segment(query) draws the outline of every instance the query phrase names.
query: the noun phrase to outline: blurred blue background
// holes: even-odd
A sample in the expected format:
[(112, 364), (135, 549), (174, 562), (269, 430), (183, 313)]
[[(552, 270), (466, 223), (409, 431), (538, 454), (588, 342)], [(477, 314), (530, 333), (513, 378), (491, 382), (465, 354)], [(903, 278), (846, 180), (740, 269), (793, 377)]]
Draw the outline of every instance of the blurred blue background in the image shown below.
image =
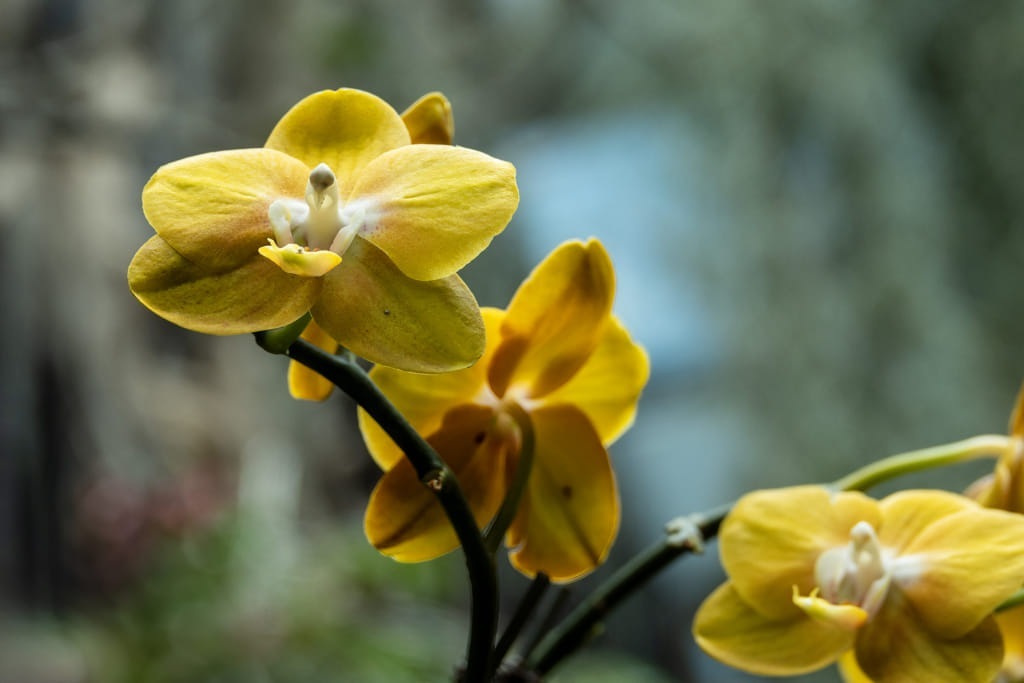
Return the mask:
[[(725, 502), (752, 488), (830, 480), (883, 455), (987, 432), (1002, 432), (1022, 373), (1021, 271), (1024, 259), (1024, 4), (1007, 1), (807, 2), (795, 3), (575, 0), (304, 1), (6, 0), (0, 3), (0, 268), (4, 318), (0, 356), (0, 683), (444, 680), (462, 651), (466, 593), (458, 556), (425, 566), (396, 565), (368, 548), (360, 532), (363, 504), (378, 475), (365, 453), (345, 397), (314, 406), (286, 398), (283, 359), (267, 356), (248, 337), (214, 338), (183, 331), (151, 315), (128, 293), (124, 269), (150, 231), (140, 211), (140, 188), (160, 164), (199, 152), (260, 145), (278, 118), (301, 96), (346, 85), (376, 92), (401, 110), (426, 91), (442, 90), (454, 104), (457, 143), (510, 160), (518, 167), (522, 202), (512, 225), (463, 274), (483, 305), (503, 306), (533, 265), (565, 238), (598, 236), (608, 247), (618, 271), (617, 313), (651, 354), (653, 371), (634, 429), (613, 447), (625, 518), (609, 569), (656, 539), (667, 519)], [(612, 619), (595, 647), (557, 671), (553, 681), (750, 681), (695, 651), (688, 627), (694, 608), (721, 577), (714, 550), (681, 562)], [(909, 484), (963, 488), (984, 466), (909, 479)], [(501, 561), (508, 607), (526, 585)], [(609, 571), (569, 587), (576, 599)], [(834, 671), (800, 680), (834, 681)]]

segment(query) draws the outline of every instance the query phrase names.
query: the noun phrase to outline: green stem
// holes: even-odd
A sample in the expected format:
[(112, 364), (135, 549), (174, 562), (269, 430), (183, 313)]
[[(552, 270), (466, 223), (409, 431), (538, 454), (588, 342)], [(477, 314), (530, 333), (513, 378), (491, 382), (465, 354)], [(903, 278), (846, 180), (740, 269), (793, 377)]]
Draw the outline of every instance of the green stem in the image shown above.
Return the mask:
[(855, 490), (862, 491), (895, 477), (936, 467), (963, 462), (984, 457), (998, 457), (1010, 446), (1011, 438), (1003, 435), (980, 435), (961, 441), (890, 456), (870, 464), (832, 483), (831, 487), (838, 490)]
[(507, 408), (521, 432), (521, 439), (518, 462), (512, 483), (498, 512), (484, 535), (484, 543), (491, 554), (496, 553), (507, 530), (514, 520), (518, 510), (520, 501), (525, 490), (532, 468), (535, 446), (535, 438), (531, 421), (525, 411), (515, 403)]
[(703, 542), (716, 536), (730, 505), (691, 517), (684, 521), (692, 526), (689, 533), (680, 533), (680, 529), (669, 529), (665, 538), (633, 558), (581, 603), (553, 630), (541, 642), (527, 660), (527, 668), (542, 677), (563, 659), (581, 647), (595, 628), (620, 603), (676, 559), (688, 553), (701, 550)]
[(330, 354), (299, 338), (288, 348), (287, 355), (325, 377), (346, 393), (382, 427), (403, 452), (421, 479), (435, 495), (444, 509), (462, 546), (471, 586), (471, 623), (465, 672), (462, 679), (465, 683), (485, 683), (490, 675), (490, 663), (497, 626), (497, 605), (498, 591), (495, 564), (485, 545), (472, 513), (453, 473), (433, 449), (404, 418), (359, 365), (350, 358)]
[(493, 663), (495, 667), (499, 666), (507, 653), (517, 639), (526, 623), (550, 585), (550, 579), (544, 574), (538, 574), (531, 583), (529, 588), (522, 598), (499, 641), (495, 649)]

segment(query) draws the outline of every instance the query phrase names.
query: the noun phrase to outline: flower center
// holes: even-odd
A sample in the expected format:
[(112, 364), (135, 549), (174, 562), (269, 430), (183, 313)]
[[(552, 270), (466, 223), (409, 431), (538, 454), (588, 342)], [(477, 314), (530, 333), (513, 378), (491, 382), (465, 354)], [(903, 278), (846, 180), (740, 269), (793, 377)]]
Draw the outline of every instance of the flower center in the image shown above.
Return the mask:
[(260, 253), (291, 274), (311, 276), (323, 275), (341, 262), (341, 258), (365, 223), (365, 208), (355, 203), (346, 204), (341, 201), (335, 175), (326, 164), (321, 163), (310, 172), (304, 199), (282, 198), (270, 203), (268, 214), (274, 236), (269, 245), (261, 248)]
[(884, 600), (891, 578), (891, 573), (883, 556), (883, 552), (875, 531), (869, 523), (861, 521), (851, 528), (849, 545), (828, 550), (819, 556), (815, 566), (815, 576), (823, 599), (834, 604), (851, 604), (863, 608), (870, 617), (876, 613)]

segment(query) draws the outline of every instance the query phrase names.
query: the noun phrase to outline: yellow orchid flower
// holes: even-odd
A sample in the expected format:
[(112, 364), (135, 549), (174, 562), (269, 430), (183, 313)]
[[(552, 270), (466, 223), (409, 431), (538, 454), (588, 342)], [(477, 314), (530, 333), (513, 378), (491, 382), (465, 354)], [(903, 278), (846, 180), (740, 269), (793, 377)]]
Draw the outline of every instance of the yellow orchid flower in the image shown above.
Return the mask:
[[(571, 581), (594, 569), (605, 559), (619, 527), (619, 505), (614, 477), (606, 447), (631, 425), (640, 393), (648, 377), (648, 357), (611, 313), (615, 273), (603, 245), (595, 240), (565, 242), (549, 255), (519, 288), (506, 311), (483, 308), (488, 344), (481, 361), (469, 369), (444, 375), (424, 376), (379, 366), (370, 372), (378, 386), (453, 469), (481, 528), (493, 519), (508, 492), (520, 460), (520, 448), (528, 434), (533, 444), (532, 468), (506, 539), (512, 564), (527, 576), (545, 572), (553, 581)], [(457, 547), (458, 542), (441, 509), (387, 435), (361, 410), (358, 419), (368, 448), (385, 473), (372, 494), (366, 514), (365, 529), (369, 540), (382, 552), (400, 561), (415, 562), (435, 558)]]
[[(423, 96), (400, 115), (408, 131), (412, 144), (433, 144), (452, 145), (454, 133), (454, 121), (450, 103), (441, 93), (433, 92)], [(332, 393), (334, 386), (331, 382), (301, 363), (290, 361), (288, 371), (288, 385), (291, 396), (297, 399), (316, 401), (323, 401)], [(300, 336), (305, 340), (332, 354), (337, 352), (340, 344), (314, 321), (310, 321)]]
[(235, 334), (265, 330), (291, 323), (308, 312), (327, 335), (369, 360), (414, 371), (439, 372), (470, 366), (484, 350), (483, 325), (473, 295), (455, 273), (475, 256), (507, 225), (519, 201), (513, 166), (473, 150), (446, 145), (411, 144), (410, 127), (384, 100), (363, 91), (343, 89), (316, 93), (297, 103), (276, 125), (263, 148), (223, 151), (191, 157), (160, 167), (143, 190), (143, 211), (156, 232), (138, 251), (127, 271), (131, 291), (153, 312), (182, 327), (209, 334)]
[(816, 485), (750, 493), (739, 500), (719, 532), (721, 561), (730, 579), (709, 596), (699, 609), (694, 622), (694, 636), (704, 650), (724, 663), (760, 675), (782, 676), (802, 674), (829, 665), (851, 650), (860, 674), (877, 683), (916, 681), (991, 681), (998, 672), (1003, 653), (1000, 633), (991, 612), (1019, 588), (1024, 571), (1024, 516), (984, 508), (964, 497), (942, 491), (903, 491), (878, 501), (856, 492), (835, 493)]

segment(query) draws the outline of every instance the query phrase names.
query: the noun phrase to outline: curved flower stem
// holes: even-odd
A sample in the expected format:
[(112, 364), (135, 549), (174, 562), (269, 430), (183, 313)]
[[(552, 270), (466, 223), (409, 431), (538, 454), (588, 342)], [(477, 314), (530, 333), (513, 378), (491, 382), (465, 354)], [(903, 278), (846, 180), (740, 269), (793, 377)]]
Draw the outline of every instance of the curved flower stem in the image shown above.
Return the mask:
[(531, 583), (512, 616), (494, 651), (493, 663), (497, 668), (519, 636), (523, 628), (551, 584), (547, 575), (541, 573), (537, 575)]
[(666, 529), (666, 537), (636, 556), (599, 587), (579, 605), (552, 631), (544, 638), (527, 660), (527, 668), (542, 676), (584, 644), (597, 625), (621, 602), (676, 559), (691, 552), (701, 552), (704, 541), (716, 536), (723, 520), (731, 505), (671, 522)]
[(512, 404), (508, 409), (522, 433), (518, 461), (512, 483), (498, 512), (484, 534), (484, 544), (492, 556), (497, 551), (507, 530), (514, 520), (519, 508), (519, 503), (526, 488), (532, 468), (535, 443), (534, 431), (528, 415), (519, 405)]
[(300, 338), (288, 347), (287, 355), (328, 379), (346, 393), (382, 427), (404, 453), (421, 479), (435, 495), (443, 507), (459, 539), (465, 558), (471, 586), (471, 622), (465, 672), (461, 679), (467, 683), (485, 683), (490, 675), (490, 662), (497, 626), (497, 605), (498, 589), (494, 561), (484, 544), (482, 537), (455, 476), (434, 450), (411, 426), (378, 388), (363, 369), (349, 357), (329, 354)]
[(832, 483), (831, 488), (847, 491), (854, 490), (862, 491), (895, 477), (936, 467), (963, 462), (983, 457), (999, 457), (1011, 444), (1011, 437), (1000, 435), (980, 435), (961, 441), (890, 456), (870, 464)]

